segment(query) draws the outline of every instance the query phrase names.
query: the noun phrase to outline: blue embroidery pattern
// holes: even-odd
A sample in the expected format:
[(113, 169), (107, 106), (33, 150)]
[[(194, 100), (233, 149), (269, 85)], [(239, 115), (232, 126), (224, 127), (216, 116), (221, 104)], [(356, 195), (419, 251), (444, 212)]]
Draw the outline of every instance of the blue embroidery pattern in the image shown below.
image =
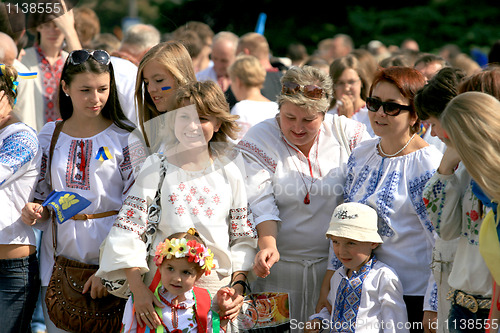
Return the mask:
[(377, 212), (379, 216), (379, 234), (384, 237), (392, 237), (394, 234), (394, 232), (390, 226), (389, 220), (389, 210), (393, 207), (393, 203), (395, 199), (395, 193), (399, 185), (401, 178), (401, 173), (398, 171), (392, 171), (388, 176), (386, 181), (383, 186), (378, 193), (376, 205), (377, 207)]
[[(10, 135), (3, 140), (0, 152), (0, 163), (7, 166), (12, 169), (14, 175), (23, 165), (24, 165), (33, 159), (38, 150), (38, 141), (35, 135), (27, 131), (22, 131)], [(1, 186), (7, 179), (3, 179), (0, 184)]]
[(431, 292), (431, 296), (429, 301), (432, 311), (438, 311), (438, 292), (437, 285), (435, 282), (433, 285), (433, 288)]
[(427, 230), (432, 233), (435, 230), (429, 218), (423, 199), (422, 195), (424, 187), (427, 182), (432, 176), (434, 174), (435, 170), (432, 171), (427, 171), (422, 175), (411, 180), (410, 179), (408, 184), (409, 190), (410, 199), (420, 220), (424, 223)]
[(333, 315), (332, 320), (336, 325), (340, 325), (344, 332), (355, 332), (356, 320), (362, 295), (362, 289), (364, 280), (374, 265), (377, 261), (375, 257), (373, 257), (357, 272), (353, 271), (351, 278), (343, 277), (337, 289)]

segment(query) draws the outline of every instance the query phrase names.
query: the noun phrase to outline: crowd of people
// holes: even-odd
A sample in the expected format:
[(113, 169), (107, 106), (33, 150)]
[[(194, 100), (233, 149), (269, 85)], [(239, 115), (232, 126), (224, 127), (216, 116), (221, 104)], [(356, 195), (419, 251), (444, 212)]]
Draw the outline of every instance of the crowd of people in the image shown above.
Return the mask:
[[(0, 319), (3, 332), (24, 332), (238, 332), (243, 303), (249, 293), (286, 293), (290, 332), (500, 332), (500, 232), (497, 215), (500, 144), (500, 57), (497, 43), (491, 47), (487, 63), (481, 64), (449, 43), (437, 54), (420, 51), (417, 41), (410, 39), (390, 48), (377, 40), (357, 49), (349, 36), (343, 33), (321, 41), (311, 56), (302, 44), (292, 42), (285, 57), (275, 57), (265, 36), (252, 31), (240, 36), (228, 31), (215, 32), (205, 23), (192, 21), (165, 35), (152, 25), (134, 24), (120, 36), (99, 32), (99, 18), (91, 8), (79, 7), (67, 11), (56, 18), (40, 12), (29, 15), (28, 31), (3, 19), (0, 28), (0, 194), (4, 214), (0, 221), (0, 308), (6, 312)], [(26, 33), (33, 34), (34, 44), (28, 47)], [(77, 291), (78, 297), (68, 297), (71, 288)], [(79, 207), (66, 218), (62, 213)]]

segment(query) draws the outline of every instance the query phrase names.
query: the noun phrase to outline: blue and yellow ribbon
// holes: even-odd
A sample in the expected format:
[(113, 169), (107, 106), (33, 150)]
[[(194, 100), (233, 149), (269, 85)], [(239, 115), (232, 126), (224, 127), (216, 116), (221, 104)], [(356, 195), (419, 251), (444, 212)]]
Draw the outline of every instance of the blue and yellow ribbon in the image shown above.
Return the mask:
[(110, 159), (114, 158), (113, 157), (109, 150), (109, 148), (105, 146), (101, 147), (100, 147), (98, 151), (95, 159), (96, 159), (102, 162), (103, 161)]

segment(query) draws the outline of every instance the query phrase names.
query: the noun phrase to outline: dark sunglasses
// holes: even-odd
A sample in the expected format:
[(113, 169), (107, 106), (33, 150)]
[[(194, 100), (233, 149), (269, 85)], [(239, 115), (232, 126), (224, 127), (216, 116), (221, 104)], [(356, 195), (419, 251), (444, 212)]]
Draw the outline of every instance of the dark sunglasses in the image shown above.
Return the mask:
[(296, 83), (292, 82), (284, 82), (282, 86), (282, 93), (286, 95), (294, 95), (300, 92), (306, 97), (308, 98), (317, 100), (322, 98), (324, 95), (324, 91), (321, 87), (314, 85), (306, 85), (302, 86)]
[(69, 61), (72, 65), (79, 65), (87, 61), (91, 57), (99, 63), (103, 65), (109, 65), (110, 61), (110, 55), (106, 51), (102, 50), (86, 51), (88, 50), (75, 50), (70, 53), (68, 57)]
[(391, 102), (383, 102), (378, 99), (370, 97), (369, 96), (366, 100), (366, 106), (369, 111), (376, 112), (380, 109), (381, 105), (383, 108), (383, 112), (388, 115), (391, 116), (395, 116), (399, 115), (402, 110), (412, 110), (412, 107), (408, 105), (402, 105), (397, 103)]

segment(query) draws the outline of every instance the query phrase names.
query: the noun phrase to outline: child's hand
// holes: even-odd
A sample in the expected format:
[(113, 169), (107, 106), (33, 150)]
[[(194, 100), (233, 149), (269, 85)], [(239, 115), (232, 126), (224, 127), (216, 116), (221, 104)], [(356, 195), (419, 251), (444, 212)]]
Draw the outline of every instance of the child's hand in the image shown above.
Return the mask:
[(306, 323), (304, 330), (305, 333), (318, 333), (321, 328), (321, 321), (318, 319), (313, 319), (313, 320)]
[(217, 303), (220, 309), (226, 309), (228, 305), (232, 302), (232, 297), (235, 293), (234, 289), (233, 289), (229, 287), (225, 287), (220, 289), (217, 293)]
[(224, 287), (219, 290), (217, 294), (218, 299), (217, 303), (219, 307), (219, 313), (221, 320), (232, 320), (237, 317), (243, 304), (243, 300), (244, 300), (243, 296), (238, 294), (233, 288), (228, 287)]
[(87, 281), (84, 286), (82, 293), (84, 294), (90, 290), (91, 294), (92, 299), (101, 298), (108, 296), (108, 293), (105, 287), (102, 283), (100, 278), (96, 277), (94, 273)]

